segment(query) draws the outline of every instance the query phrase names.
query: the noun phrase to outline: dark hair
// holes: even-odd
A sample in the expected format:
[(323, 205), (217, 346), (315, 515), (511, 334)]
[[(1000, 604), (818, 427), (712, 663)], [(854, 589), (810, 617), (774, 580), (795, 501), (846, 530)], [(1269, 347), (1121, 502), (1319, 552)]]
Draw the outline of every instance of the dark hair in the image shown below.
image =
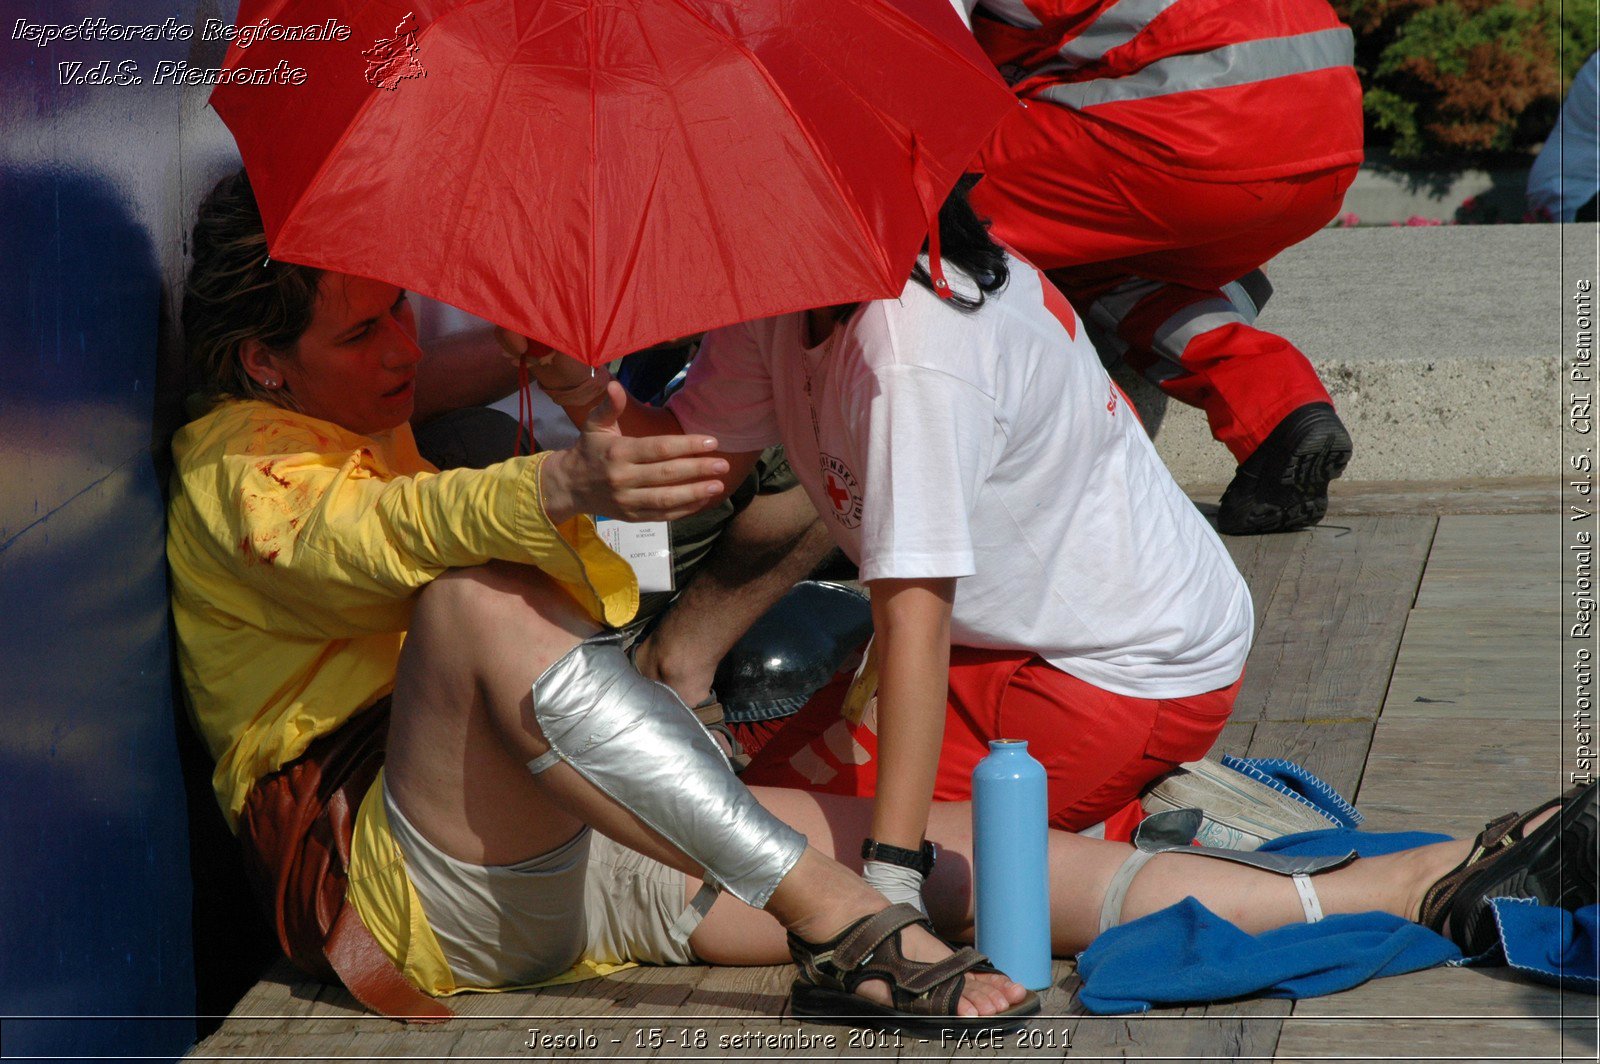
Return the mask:
[[(968, 193), (979, 180), (979, 175), (967, 174), (960, 179), (941, 206), (938, 219), (942, 259), (948, 265), (955, 265), (972, 278), (979, 290), (975, 300), (953, 291), (948, 303), (967, 314), (982, 306), (988, 294), (998, 292), (1009, 282), (1005, 250), (989, 236), (987, 221), (978, 216), (968, 201)], [(919, 261), (912, 270), (911, 278), (932, 292), (934, 287), (926, 267)], [(928, 251), (926, 241), (922, 251)]]
[(218, 182), (200, 206), (191, 241), (192, 261), (186, 280), (181, 316), (188, 359), (189, 388), (212, 400), (227, 397), (253, 398), (282, 405), (294, 405), (285, 388), (269, 392), (245, 372), (238, 353), (243, 342), (252, 338), (280, 353), (292, 351), (312, 320), (322, 271), (312, 267), (269, 260), (263, 222), (247, 176), (241, 169)]

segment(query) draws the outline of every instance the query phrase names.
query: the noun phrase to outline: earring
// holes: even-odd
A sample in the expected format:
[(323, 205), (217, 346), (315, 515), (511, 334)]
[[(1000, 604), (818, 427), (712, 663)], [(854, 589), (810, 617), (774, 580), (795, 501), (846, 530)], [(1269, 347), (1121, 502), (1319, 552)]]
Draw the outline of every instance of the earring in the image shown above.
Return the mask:
[(271, 389), (275, 389), (279, 387), (279, 381), (275, 378), (268, 378), (263, 381), (265, 387)]

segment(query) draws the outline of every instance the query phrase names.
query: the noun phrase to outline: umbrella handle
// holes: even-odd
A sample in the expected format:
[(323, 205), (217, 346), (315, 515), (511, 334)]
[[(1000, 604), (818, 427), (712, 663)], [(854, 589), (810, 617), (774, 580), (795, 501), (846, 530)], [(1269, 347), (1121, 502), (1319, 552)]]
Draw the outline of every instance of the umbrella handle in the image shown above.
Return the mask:
[(518, 430), (514, 452), (514, 456), (523, 456), (524, 439), (528, 442), (529, 453), (536, 451), (537, 447), (533, 432), (533, 403), (531, 391), (531, 376), (528, 364), (528, 354), (518, 360)]

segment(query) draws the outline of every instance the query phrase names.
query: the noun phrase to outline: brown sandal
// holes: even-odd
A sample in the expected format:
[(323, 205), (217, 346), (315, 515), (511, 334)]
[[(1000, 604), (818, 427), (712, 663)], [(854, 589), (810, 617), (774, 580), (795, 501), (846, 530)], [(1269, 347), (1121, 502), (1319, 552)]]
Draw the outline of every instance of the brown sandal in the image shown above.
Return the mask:
[[(1488, 899), (1501, 897), (1532, 898), (1541, 903), (1571, 909), (1594, 903), (1597, 890), (1595, 860), (1597, 829), (1596, 787), (1592, 784), (1570, 790), (1524, 814), (1510, 813), (1491, 821), (1476, 837), (1466, 859), (1432, 885), (1422, 900), (1418, 922), (1452, 939), (1468, 958), (1479, 956), (1496, 945), (1498, 932)], [(1530, 833), (1526, 827), (1534, 818), (1555, 807), (1558, 812)]]
[[(909, 960), (900, 949), (900, 931), (916, 923), (929, 928), (925, 917), (913, 906), (899, 903), (853, 923), (828, 942), (810, 944), (791, 933), (788, 937), (790, 951), (801, 973), (792, 986), (791, 1005), (794, 1016), (829, 1020), (848, 1025), (889, 1029), (1010, 1030), (1040, 1011), (1040, 999), (1031, 990), (1021, 1003), (999, 1014), (967, 1017), (955, 1014), (967, 973), (999, 973), (982, 954), (968, 946), (939, 961), (928, 963)], [(856, 995), (855, 990), (870, 980), (883, 980), (889, 988), (892, 1005), (881, 1005)]]
[(707, 700), (690, 709), (696, 718), (709, 732), (726, 740), (729, 745), (729, 751), (726, 755), (734, 772), (740, 775), (750, 764), (752, 759), (726, 722), (724, 707), (713, 692)]

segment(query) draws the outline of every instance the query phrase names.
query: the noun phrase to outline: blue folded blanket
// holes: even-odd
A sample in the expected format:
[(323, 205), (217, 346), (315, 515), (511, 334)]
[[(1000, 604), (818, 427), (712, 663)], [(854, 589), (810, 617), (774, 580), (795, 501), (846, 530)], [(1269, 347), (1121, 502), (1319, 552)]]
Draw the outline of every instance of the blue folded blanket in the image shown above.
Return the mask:
[(1338, 826), (1355, 827), (1362, 823), (1363, 815), (1330, 785), (1297, 763), (1283, 758), (1242, 758), (1226, 754), (1221, 760), (1221, 764), (1273, 789), (1296, 801), (1317, 811)]
[(1316, 924), (1295, 924), (1252, 937), (1191, 899), (1104, 933), (1077, 959), (1084, 1007), (1096, 1014), (1143, 1012), (1155, 1007), (1202, 1003), (1247, 997), (1303, 998), (1338, 992), (1378, 976), (1399, 974), (1431, 967), (1461, 957), (1453, 943), (1420, 926), (1383, 912), (1332, 916)]
[[(1252, 937), (1191, 899), (1103, 933), (1078, 958), (1081, 1001), (1096, 1014), (1143, 1012), (1152, 1008), (1206, 1003), (1245, 997), (1303, 998), (1342, 991), (1378, 976), (1401, 974), (1447, 963), (1464, 963), (1459, 949), (1447, 939), (1419, 925), (1382, 912), (1331, 916), (1316, 924), (1295, 924)], [(1600, 906), (1589, 906), (1575, 914), (1523, 900), (1499, 899), (1494, 903), (1503, 944), (1469, 963), (1506, 963), (1529, 978), (1574, 989), (1596, 990), (1600, 953)], [(1449, 836), (1421, 832), (1367, 833), (1346, 828), (1300, 834), (1272, 841), (1262, 849), (1302, 855), (1345, 853), (1353, 849), (1365, 857), (1442, 841)]]

